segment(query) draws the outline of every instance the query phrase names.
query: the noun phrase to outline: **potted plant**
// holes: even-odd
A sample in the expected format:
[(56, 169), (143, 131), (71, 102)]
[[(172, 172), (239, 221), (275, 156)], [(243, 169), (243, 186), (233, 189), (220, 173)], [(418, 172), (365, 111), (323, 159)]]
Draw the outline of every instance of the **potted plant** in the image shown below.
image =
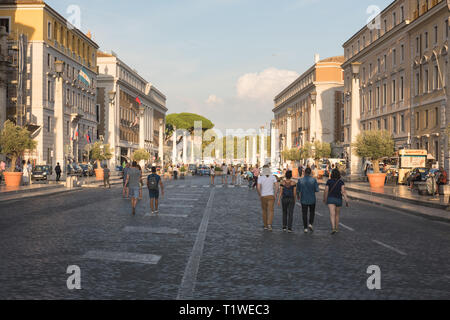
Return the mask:
[(180, 179), (184, 179), (186, 171), (186, 169), (184, 165), (182, 167), (181, 165), (180, 172)]
[(369, 183), (372, 188), (383, 188), (385, 184), (386, 174), (380, 172), (379, 164), (382, 158), (387, 157), (391, 157), (394, 153), (394, 141), (391, 134), (386, 131), (365, 131), (357, 136), (356, 141), (353, 145), (355, 154), (359, 157), (369, 159), (372, 161), (374, 172), (373, 174), (368, 174)]
[(0, 134), (0, 151), (11, 159), (11, 167), (4, 174), (6, 186), (12, 187), (16, 187), (20, 186), (22, 179), (23, 172), (15, 172), (15, 165), (19, 157), (23, 156), (24, 152), (28, 150), (31, 151), (36, 148), (37, 142), (32, 139), (28, 130), (19, 126), (17, 126), (9, 120), (4, 123), (4, 127)]
[(331, 144), (327, 143), (323, 143), (319, 141), (315, 141), (313, 145), (313, 156), (315, 163), (315, 165), (318, 170), (318, 179), (322, 179), (322, 178), (324, 174), (324, 170), (319, 169), (320, 160), (322, 159), (326, 159), (330, 158), (331, 154)]
[(103, 144), (100, 142), (95, 142), (91, 150), (91, 158), (96, 161), (97, 165), (97, 167), (95, 170), (96, 180), (103, 180), (104, 174), (103, 168), (101, 166), (101, 162), (106, 160), (110, 160), (113, 156), (112, 151), (109, 145), (110, 144)]
[(143, 161), (149, 161), (151, 156), (149, 152), (144, 149), (138, 149), (133, 153), (132, 158), (135, 161), (139, 163)]

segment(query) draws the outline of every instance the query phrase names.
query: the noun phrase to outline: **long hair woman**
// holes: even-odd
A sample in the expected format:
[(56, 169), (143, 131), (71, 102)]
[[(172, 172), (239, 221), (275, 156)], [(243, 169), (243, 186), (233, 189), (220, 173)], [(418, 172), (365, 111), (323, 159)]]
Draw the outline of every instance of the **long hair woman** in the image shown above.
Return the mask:
[(285, 179), (280, 185), (279, 195), (278, 202), (278, 207), (282, 202), (283, 218), (283, 231), (286, 232), (292, 233), (293, 221), (293, 215), (295, 207), (296, 200), (296, 196), (297, 192), (296, 193), (297, 184), (292, 180), (292, 171), (287, 171), (286, 174)]
[(343, 202), (343, 198), (345, 199), (347, 208), (349, 205), (348, 197), (347, 195), (344, 182), (341, 179), (341, 175), (339, 170), (333, 169), (331, 175), (331, 179), (327, 181), (324, 194), (324, 203), (328, 206), (330, 214), (330, 218), (332, 227), (332, 236), (339, 232), (339, 227), (340, 211), (342, 207)]

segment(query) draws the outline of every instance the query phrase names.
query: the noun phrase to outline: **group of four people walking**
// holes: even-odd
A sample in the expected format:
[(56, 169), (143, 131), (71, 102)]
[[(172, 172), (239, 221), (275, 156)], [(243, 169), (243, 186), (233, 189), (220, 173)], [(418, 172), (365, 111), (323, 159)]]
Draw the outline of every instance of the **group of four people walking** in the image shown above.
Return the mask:
[[(274, 209), (275, 201), (278, 195), (277, 205), (282, 207), (283, 215), (282, 219), (283, 227), (283, 231), (293, 233), (293, 228), (295, 207), (297, 200), (301, 203), (304, 233), (314, 232), (315, 211), (317, 202), (316, 195), (319, 191), (319, 186), (317, 180), (311, 176), (312, 172), (311, 168), (306, 168), (304, 172), (304, 177), (295, 182), (292, 178), (292, 171), (287, 171), (284, 179), (279, 185), (276, 178), (272, 175), (268, 167), (264, 167), (261, 177), (259, 177), (257, 190), (261, 200), (264, 229), (272, 231), (272, 224), (274, 216)], [(343, 198), (348, 208), (349, 204), (348, 197), (339, 170), (333, 169), (330, 179), (326, 183), (323, 202), (329, 208), (332, 231), (332, 236), (339, 232), (339, 224), (340, 210), (343, 205)]]

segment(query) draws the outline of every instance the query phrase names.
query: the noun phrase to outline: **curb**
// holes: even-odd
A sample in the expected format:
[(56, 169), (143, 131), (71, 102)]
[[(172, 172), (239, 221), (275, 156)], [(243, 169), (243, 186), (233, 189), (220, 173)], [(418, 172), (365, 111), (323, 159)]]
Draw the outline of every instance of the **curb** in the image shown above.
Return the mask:
[(68, 189), (64, 188), (64, 190), (62, 190), (55, 192), (43, 194), (28, 196), (27, 197), (25, 192), (23, 197), (18, 197), (14, 199), (12, 199), (2, 200), (0, 197), (0, 203), (5, 203), (14, 202), (22, 200), (27, 200), (39, 198), (56, 195), (74, 192), (82, 191), (82, 188), (78, 188)]

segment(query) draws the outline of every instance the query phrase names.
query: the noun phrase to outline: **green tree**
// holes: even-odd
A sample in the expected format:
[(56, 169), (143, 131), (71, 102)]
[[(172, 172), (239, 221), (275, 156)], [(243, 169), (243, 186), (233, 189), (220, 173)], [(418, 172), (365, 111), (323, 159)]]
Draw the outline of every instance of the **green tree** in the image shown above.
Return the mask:
[(354, 151), (355, 155), (360, 156), (358, 157), (369, 159), (372, 161), (374, 169), (374, 173), (380, 173), (379, 163), (383, 157), (391, 157), (394, 153), (394, 141), (391, 134), (386, 131), (377, 131), (365, 131), (357, 136), (356, 142), (352, 144)]
[(16, 162), (19, 157), (23, 156), (24, 152), (28, 150), (31, 151), (36, 148), (37, 142), (32, 139), (30, 133), (27, 129), (17, 126), (11, 121), (7, 120), (4, 124), (4, 127), (0, 134), (0, 148), (1, 152), (11, 158), (12, 164), (8, 171), (14, 172)]
[[(178, 129), (186, 130), (192, 135), (194, 132), (195, 127), (195, 122), (199, 121), (202, 122), (202, 131), (204, 132), (210, 129), (214, 128), (214, 124), (208, 119), (204, 117), (197, 114), (189, 113), (181, 113), (177, 114), (173, 114), (167, 115), (166, 120), (166, 139), (167, 141), (172, 137), (175, 126)], [(178, 142), (182, 140), (181, 136)]]
[(113, 156), (112, 149), (111, 149), (109, 144), (103, 144), (100, 142), (95, 142), (92, 147), (91, 152), (91, 158), (97, 162), (97, 168), (100, 169), (101, 165), (101, 161), (110, 160)]
[(149, 152), (144, 149), (139, 149), (135, 151), (132, 156), (133, 160), (138, 162), (143, 161), (147, 161), (149, 160), (151, 156)]
[(289, 149), (291, 150), (286, 150), (282, 152), (282, 155), (285, 160), (294, 161), (298, 161), (302, 160), (301, 156), (301, 152), (299, 150), (295, 149)]
[(331, 154), (331, 144), (318, 141), (313, 142), (312, 154), (312, 158), (313, 157), (315, 161), (316, 166), (317, 168), (319, 164), (319, 160), (326, 158), (330, 158)]

